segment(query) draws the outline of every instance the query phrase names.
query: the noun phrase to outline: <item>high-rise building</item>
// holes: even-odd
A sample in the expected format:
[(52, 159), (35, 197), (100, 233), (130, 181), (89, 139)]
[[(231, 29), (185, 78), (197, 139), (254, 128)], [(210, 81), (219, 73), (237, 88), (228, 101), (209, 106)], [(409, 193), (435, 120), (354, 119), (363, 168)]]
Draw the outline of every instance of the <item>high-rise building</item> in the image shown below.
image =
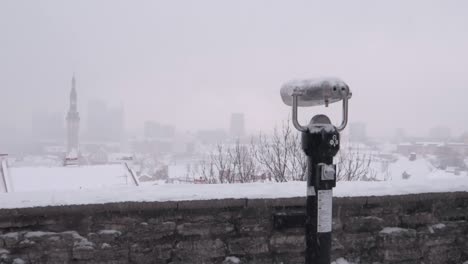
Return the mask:
[(231, 113), (230, 126), (230, 136), (236, 138), (243, 138), (245, 135), (245, 131), (244, 114), (242, 113), (233, 113), (232, 115)]
[(175, 127), (170, 125), (164, 125), (154, 121), (146, 121), (144, 124), (144, 134), (145, 138), (173, 138), (175, 134)]
[(124, 112), (123, 107), (119, 107), (113, 108), (109, 107), (104, 101), (99, 100), (95, 100), (88, 103), (87, 116), (87, 128), (86, 139), (91, 141), (100, 142), (121, 142), (123, 138), (124, 134)]
[(446, 141), (450, 139), (451, 137), (451, 129), (445, 126), (437, 126), (432, 128), (429, 131), (429, 136), (431, 140)]
[(196, 136), (199, 141), (204, 144), (219, 144), (226, 141), (227, 134), (225, 130), (221, 129), (213, 129), (211, 130), (201, 130), (197, 131)]
[(77, 99), (76, 82), (74, 74), (72, 80), (72, 86), (70, 94), (70, 104), (68, 113), (66, 118), (67, 124), (67, 153), (75, 152), (77, 153), (79, 149), (79, 127), (80, 119), (79, 114), (77, 110)]

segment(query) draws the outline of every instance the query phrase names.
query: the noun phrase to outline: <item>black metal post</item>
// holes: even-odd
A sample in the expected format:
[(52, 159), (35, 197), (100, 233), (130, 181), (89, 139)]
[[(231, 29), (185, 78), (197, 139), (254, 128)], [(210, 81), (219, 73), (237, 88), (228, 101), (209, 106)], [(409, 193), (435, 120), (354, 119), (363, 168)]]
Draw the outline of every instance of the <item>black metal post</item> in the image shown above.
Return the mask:
[(336, 127), (332, 126), (328, 117), (321, 115), (317, 115), (311, 121), (309, 128), (306, 132), (302, 132), (302, 147), (308, 159), (307, 174), (307, 192), (306, 215), (306, 243), (305, 264), (330, 264), (331, 260), (332, 203), (332, 188), (336, 186), (336, 168), (333, 164), (333, 158), (339, 150), (340, 135)]

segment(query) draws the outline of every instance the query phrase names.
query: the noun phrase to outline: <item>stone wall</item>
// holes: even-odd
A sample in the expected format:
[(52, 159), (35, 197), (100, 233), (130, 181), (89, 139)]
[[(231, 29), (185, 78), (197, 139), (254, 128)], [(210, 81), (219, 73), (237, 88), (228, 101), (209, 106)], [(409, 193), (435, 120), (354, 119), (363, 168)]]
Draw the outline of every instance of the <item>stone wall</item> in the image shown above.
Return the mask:
[[(304, 241), (304, 230), (300, 227), (278, 229), (274, 224), (274, 215), (304, 212), (304, 198), (284, 199), (260, 199), (256, 200), (236, 199), (201, 201), (120, 203), (97, 205), (86, 205), (0, 210), (0, 263), (202, 263), (303, 263)], [(462, 263), (468, 260), (468, 192), (456, 193), (428, 194), (397, 196), (345, 198), (335, 198), (333, 214), (333, 260), (340, 257), (358, 263)]]

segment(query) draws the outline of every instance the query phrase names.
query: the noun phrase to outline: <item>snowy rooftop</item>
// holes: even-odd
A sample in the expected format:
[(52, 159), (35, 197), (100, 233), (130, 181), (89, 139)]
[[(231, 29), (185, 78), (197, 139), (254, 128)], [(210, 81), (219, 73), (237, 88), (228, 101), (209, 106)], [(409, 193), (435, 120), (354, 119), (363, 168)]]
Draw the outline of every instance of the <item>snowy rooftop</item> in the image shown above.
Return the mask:
[(97, 189), (122, 186), (136, 186), (135, 181), (130, 173), (123, 164), (117, 164), (113, 165), (80, 166), (60, 167), (12, 167), (8, 169), (8, 175), (11, 191), (21, 193), (25, 192), (44, 191), (61, 191), (88, 189)]
[[(124, 164), (112, 165), (46, 168), (46, 167), (10, 168), (12, 182), (15, 188), (11, 193), (0, 193), (0, 208), (17, 208), (56, 205), (89, 204), (96, 204), (131, 201), (174, 201), (220, 199), (231, 198), (239, 199), (276, 198), (285, 198), (306, 196), (306, 182), (268, 183), (231, 184), (170, 184), (135, 186)], [(379, 181), (367, 182), (363, 181), (339, 182), (334, 190), (334, 196), (343, 197), (396, 195), (439, 192), (445, 192), (468, 191), (468, 176), (464, 171), (459, 175), (436, 169), (426, 159), (418, 159), (413, 161), (401, 156), (395, 163), (390, 164), (388, 174), (388, 181)], [(403, 179), (403, 174), (410, 175), (409, 179)], [(383, 175), (379, 173), (377, 179), (384, 179)], [(374, 170), (379, 171), (379, 166), (375, 166)]]

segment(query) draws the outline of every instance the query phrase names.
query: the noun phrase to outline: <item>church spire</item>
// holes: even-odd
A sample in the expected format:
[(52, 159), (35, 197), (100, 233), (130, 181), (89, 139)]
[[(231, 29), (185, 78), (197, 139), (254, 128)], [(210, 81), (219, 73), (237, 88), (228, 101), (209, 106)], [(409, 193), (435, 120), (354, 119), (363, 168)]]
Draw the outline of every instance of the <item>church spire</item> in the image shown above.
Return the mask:
[(75, 75), (73, 72), (72, 82), (72, 86), (70, 94), (70, 112), (76, 112), (77, 110), (77, 99), (76, 82)]
[(79, 141), (78, 142), (79, 129), (79, 125), (80, 119), (77, 107), (77, 98), (76, 83), (75, 74), (73, 73), (71, 84), (70, 99), (70, 104), (69, 109), (66, 120), (67, 122), (67, 152), (69, 153), (78, 151)]

